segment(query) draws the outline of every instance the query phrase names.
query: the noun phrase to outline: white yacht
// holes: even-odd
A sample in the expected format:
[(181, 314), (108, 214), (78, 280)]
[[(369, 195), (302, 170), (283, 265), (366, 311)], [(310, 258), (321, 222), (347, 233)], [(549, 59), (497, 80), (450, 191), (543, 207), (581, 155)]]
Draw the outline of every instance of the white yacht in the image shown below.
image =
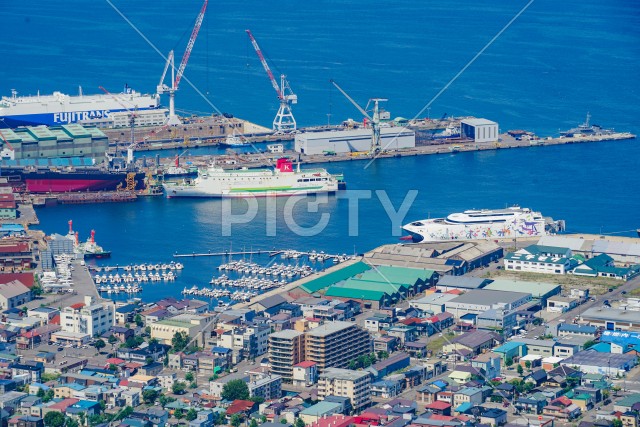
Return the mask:
[(564, 221), (554, 221), (550, 218), (544, 218), (540, 212), (531, 211), (531, 209), (515, 206), (506, 209), (488, 210), (468, 210), (461, 213), (453, 213), (444, 218), (427, 219), (413, 222), (403, 226), (404, 230), (408, 232), (414, 242), (433, 242), (458, 240), (493, 239), (541, 236), (564, 230)]

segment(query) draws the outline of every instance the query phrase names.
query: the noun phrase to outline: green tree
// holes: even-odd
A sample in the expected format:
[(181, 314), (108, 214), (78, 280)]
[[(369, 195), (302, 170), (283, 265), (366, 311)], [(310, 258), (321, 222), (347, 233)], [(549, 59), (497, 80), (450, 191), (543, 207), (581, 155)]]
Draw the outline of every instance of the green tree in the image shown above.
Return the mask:
[(265, 415), (261, 415), (261, 419), (260, 417), (261, 423), (263, 423), (267, 422), (267, 417)]
[(280, 421), (281, 424), (286, 424), (288, 423), (286, 419), (284, 418), (283, 417)]
[(176, 400), (175, 398), (163, 395), (160, 395), (159, 399), (158, 399), (161, 406), (166, 406), (167, 404), (172, 402)]
[(43, 402), (46, 403), (50, 401), (54, 398), (54, 390), (52, 389), (50, 389), (46, 391), (44, 396), (42, 399)]
[(386, 359), (389, 357), (389, 353), (386, 351), (378, 351), (377, 355), (379, 360)]
[(180, 382), (175, 382), (172, 387), (172, 392), (175, 394), (182, 394), (184, 393), (186, 389), (186, 385), (184, 383)]
[(185, 375), (185, 380), (189, 382), (192, 382), (194, 380), (194, 376), (192, 372), (187, 372)]
[(113, 345), (118, 342), (118, 337), (117, 339), (115, 335), (111, 335), (110, 337), (109, 335), (108, 342), (109, 344)]
[(172, 346), (174, 351), (179, 352), (185, 349), (187, 346), (189, 342), (189, 336), (185, 333), (187, 332), (176, 332), (173, 337), (172, 340)]
[(140, 314), (136, 314), (134, 321), (138, 327), (142, 327), (144, 324), (144, 323)]
[(176, 410), (175, 408), (174, 414), (173, 414), (176, 419), (180, 419), (184, 417), (184, 414), (182, 409), (181, 408), (177, 408)]
[(150, 389), (148, 390), (144, 390), (142, 394), (143, 399), (144, 403), (149, 404), (153, 404), (156, 400), (157, 399), (159, 394), (156, 390)]
[(80, 412), (78, 415), (79, 420), (79, 424), (83, 426), (86, 424), (86, 413), (84, 412)]
[(298, 418), (295, 420), (294, 427), (305, 427), (306, 425), (304, 421), (300, 418)]
[(126, 418), (130, 416), (133, 412), (134, 411), (132, 407), (131, 406), (127, 406), (124, 408), (119, 412), (117, 414), (115, 418), (117, 420), (121, 420)]
[(191, 421), (196, 419), (198, 415), (197, 411), (193, 408), (190, 408), (187, 412), (185, 418), (187, 421)]
[(241, 417), (237, 414), (234, 414), (231, 416), (230, 423), (233, 427), (239, 427), (242, 421)]
[(522, 365), (519, 364), (517, 367), (517, 372), (520, 376), (521, 375), (523, 374), (523, 370)]
[(258, 427), (258, 423), (256, 419), (254, 418), (250, 421), (249, 427)]
[(42, 399), (45, 395), (45, 392), (43, 388), (39, 388), (36, 395), (37, 397)]
[(259, 396), (253, 396), (255, 397), (251, 397), (248, 399), (258, 404), (264, 403), (265, 399), (263, 397)]
[(65, 427), (79, 427), (79, 422), (72, 418), (67, 418), (65, 423)]
[(145, 359), (145, 364), (148, 365), (154, 362), (154, 361), (153, 357), (149, 356), (148, 355)]
[(95, 341), (94, 346), (98, 352), (105, 347), (106, 347), (106, 343), (101, 339), (99, 339)]
[(585, 350), (595, 345), (597, 342), (593, 340), (589, 340), (584, 343), (583, 347)]
[(223, 399), (231, 401), (239, 399), (242, 400), (247, 400), (249, 397), (249, 391), (247, 383), (244, 381), (239, 379), (237, 380), (232, 380), (226, 383), (223, 387), (221, 396)]
[(114, 364), (110, 364), (108, 368), (109, 370), (114, 372), (118, 370), (118, 366)]
[(44, 423), (46, 427), (62, 427), (65, 422), (65, 416), (61, 412), (55, 411), (51, 411), (46, 414), (44, 418)]
[(41, 296), (43, 293), (43, 289), (41, 285), (37, 283), (33, 285), (31, 289), (32, 295), (35, 297)]
[(622, 421), (620, 419), (616, 418), (615, 417), (612, 421), (612, 426), (615, 427), (622, 427), (623, 425)]
[(508, 367), (512, 366), (513, 364), (513, 359), (511, 358), (507, 358), (505, 361), (505, 365)]
[(532, 368), (531, 367), (531, 361), (527, 360), (525, 362), (525, 367), (528, 369)]

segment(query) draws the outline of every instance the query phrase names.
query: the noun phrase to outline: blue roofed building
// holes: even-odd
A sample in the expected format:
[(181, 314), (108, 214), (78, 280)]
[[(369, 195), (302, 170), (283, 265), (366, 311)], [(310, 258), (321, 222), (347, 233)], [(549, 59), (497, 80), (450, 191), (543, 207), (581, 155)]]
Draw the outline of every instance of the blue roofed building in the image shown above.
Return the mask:
[(511, 359), (512, 361), (516, 360), (521, 357), (527, 355), (527, 348), (525, 344), (520, 342), (514, 341), (509, 341), (491, 351), (498, 354), (502, 357), (503, 362), (506, 362), (506, 360)]
[(396, 397), (400, 393), (402, 389), (402, 382), (399, 380), (381, 380), (371, 384), (371, 396), (374, 397), (384, 398), (387, 399)]
[(602, 277), (613, 278), (619, 280), (628, 280), (640, 274), (640, 265), (635, 265), (628, 267), (615, 267), (614, 260), (611, 256), (603, 253), (587, 260), (573, 269), (572, 272), (574, 275), (578, 275), (594, 277)]
[(566, 323), (562, 323), (557, 325), (557, 335), (561, 337), (569, 335), (575, 335), (595, 338), (596, 334), (598, 330), (595, 326), (585, 325), (581, 325)]

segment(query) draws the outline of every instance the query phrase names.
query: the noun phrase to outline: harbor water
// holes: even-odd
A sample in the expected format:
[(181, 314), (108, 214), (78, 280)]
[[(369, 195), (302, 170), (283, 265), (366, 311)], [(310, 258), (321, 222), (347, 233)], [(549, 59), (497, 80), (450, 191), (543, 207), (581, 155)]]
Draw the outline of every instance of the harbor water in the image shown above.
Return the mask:
[[(638, 210), (640, 203), (634, 191), (640, 184), (640, 175), (629, 172), (637, 151), (636, 140), (618, 142), (542, 147), (385, 159), (375, 162), (365, 170), (366, 162), (343, 162), (326, 165), (332, 172), (343, 172), (348, 182), (348, 193), (337, 196), (328, 196), (325, 203), (319, 203), (317, 212), (308, 212), (315, 197), (302, 198), (292, 207), (294, 199), (257, 199), (258, 213), (250, 223), (228, 225), (226, 211), (239, 215), (247, 210), (247, 202), (240, 200), (147, 198), (135, 203), (46, 207), (38, 210), (41, 226), (48, 233), (64, 231), (68, 220), (73, 219), (75, 229), (84, 237), (95, 228), (98, 244), (113, 252), (112, 258), (98, 264), (168, 263), (175, 252), (183, 254), (239, 250), (297, 249), (303, 251), (324, 251), (331, 254), (361, 253), (382, 244), (398, 242), (399, 231), (381, 201), (386, 194), (396, 212), (412, 189), (418, 191), (404, 221), (440, 216), (470, 208), (493, 208), (516, 204), (539, 210), (545, 215), (566, 220), (569, 232), (633, 234), (638, 225)], [(217, 272), (223, 257), (179, 258), (185, 267), (175, 282), (145, 285), (141, 297), (149, 300), (163, 296), (178, 296), (184, 287), (204, 287)], [(322, 222), (322, 214), (329, 215), (327, 224), (317, 235), (303, 236), (295, 225), (303, 230)], [(265, 264), (275, 262), (266, 255), (252, 257), (253, 261)], [(352, 190), (359, 199), (357, 211), (348, 195)], [(293, 226), (287, 223), (287, 206), (292, 209)], [(602, 162), (602, 158), (627, 159)], [(367, 190), (374, 190), (368, 199)]]

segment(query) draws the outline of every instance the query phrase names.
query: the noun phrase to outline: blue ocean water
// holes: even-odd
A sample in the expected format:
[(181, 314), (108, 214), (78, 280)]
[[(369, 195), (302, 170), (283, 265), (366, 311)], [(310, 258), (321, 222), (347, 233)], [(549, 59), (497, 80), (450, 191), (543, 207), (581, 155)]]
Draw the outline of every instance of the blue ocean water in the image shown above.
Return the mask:
[[(256, 220), (232, 227), (231, 237), (222, 235), (226, 201), (213, 200), (179, 200), (151, 199), (132, 204), (46, 208), (37, 212), (46, 232), (63, 232), (69, 218), (83, 237), (96, 228), (98, 243), (114, 252), (113, 263), (168, 262), (175, 251), (186, 253), (244, 247), (314, 249), (334, 253), (362, 252), (383, 243), (397, 241), (398, 227), (389, 218), (375, 190), (383, 191), (397, 209), (411, 189), (419, 191), (405, 217), (409, 221), (471, 208), (498, 207), (517, 203), (566, 220), (570, 231), (631, 234), (640, 225), (637, 164), (640, 151), (637, 140), (381, 160), (364, 169), (364, 162), (329, 163), (330, 172), (344, 172), (350, 189), (372, 191), (372, 198), (359, 201), (357, 231), (345, 197), (329, 197), (316, 214), (306, 212), (305, 200), (292, 207), (295, 220), (308, 227), (319, 222), (322, 212), (331, 216), (322, 234), (301, 237), (285, 224), (284, 214), (293, 202), (277, 200), (275, 220), (267, 220), (268, 201), (260, 201)], [(244, 31), (250, 27), (276, 73), (285, 72), (300, 100), (294, 111), (299, 124), (312, 126), (361, 116), (328, 82), (332, 77), (362, 105), (371, 97), (386, 97), (392, 116), (414, 117), (432, 98), (526, 3), (464, 0), (453, 3), (430, 1), (359, 2), (347, 1), (286, 2), (275, 8), (271, 2), (211, 2), (185, 76), (205, 95), (204, 99), (184, 80), (177, 96), (178, 109), (208, 113), (214, 108), (269, 126), (278, 103)], [(420, 116), (473, 115), (499, 121), (501, 130), (523, 128), (548, 136), (581, 123), (589, 110), (597, 124), (638, 133), (640, 34), (637, 25), (640, 9), (633, 1), (536, 1)], [(100, 84), (115, 93), (126, 83), (146, 93), (155, 89), (165, 62), (106, 2), (64, 1), (0, 2), (4, 38), (0, 38), (0, 49), (7, 54), (0, 70), (0, 93), (8, 94), (13, 87), (21, 93), (75, 92), (80, 84), (86, 93), (99, 91)], [(174, 48), (181, 55), (202, 1), (112, 1), (119, 10), (163, 53)], [(187, 259), (179, 282), (145, 289), (145, 299), (172, 294), (183, 287), (208, 283), (219, 259)], [(244, 201), (232, 201), (231, 207), (242, 212)]]

